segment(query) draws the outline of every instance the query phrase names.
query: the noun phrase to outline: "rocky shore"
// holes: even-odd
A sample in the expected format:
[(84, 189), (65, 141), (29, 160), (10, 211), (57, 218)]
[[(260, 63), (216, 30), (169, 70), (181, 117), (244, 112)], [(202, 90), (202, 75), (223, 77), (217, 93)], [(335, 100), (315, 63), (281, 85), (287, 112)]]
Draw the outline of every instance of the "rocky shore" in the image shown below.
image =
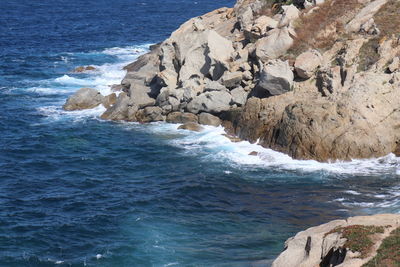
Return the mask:
[(352, 217), (345, 220), (337, 220), (318, 226), (310, 228), (297, 234), (286, 241), (284, 250), (272, 264), (273, 267), (328, 267), (332, 266), (353, 267), (368, 267), (399, 266), (400, 260), (400, 214), (379, 214), (381, 215)]
[(84, 88), (67, 100), (64, 109), (69, 110), (88, 108), (102, 104), (108, 109), (101, 117), (107, 120), (121, 120), (139, 122), (165, 121), (179, 123), (197, 123), (224, 126), (227, 132), (238, 137), (287, 154), (296, 159), (313, 159), (322, 161), (377, 157), (391, 153), (400, 154), (400, 21), (400, 3), (394, 0), (359, 0), (295, 1), (295, 5), (286, 5), (284, 1), (248, 0), (238, 0), (233, 8), (222, 8), (189, 20), (178, 29), (165, 41), (151, 47), (151, 51), (125, 67), (127, 74), (120, 84), (113, 87), (119, 95), (103, 96)]

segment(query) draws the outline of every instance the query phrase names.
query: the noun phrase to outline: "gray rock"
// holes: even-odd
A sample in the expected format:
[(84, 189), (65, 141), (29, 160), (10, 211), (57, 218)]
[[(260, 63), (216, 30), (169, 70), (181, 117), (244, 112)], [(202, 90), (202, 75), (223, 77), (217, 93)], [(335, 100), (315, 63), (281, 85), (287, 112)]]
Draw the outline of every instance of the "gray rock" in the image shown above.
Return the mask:
[(255, 88), (255, 95), (262, 98), (263, 97), (274, 96), (286, 93), (292, 89), (294, 76), (287, 61), (275, 60), (265, 65), (261, 73), (260, 80), (258, 84)]
[(238, 71), (236, 72), (227, 72), (223, 75), (222, 80), (223, 85), (228, 88), (234, 88), (238, 86), (242, 80), (243, 78), (243, 73)]
[(197, 123), (198, 122), (198, 118), (195, 114), (189, 113), (177, 112), (173, 112), (169, 114), (168, 115), (166, 121), (170, 123), (184, 123), (193, 122)]
[(313, 75), (315, 71), (322, 63), (322, 55), (316, 50), (310, 50), (308, 51), (303, 53), (299, 55), (296, 59), (294, 67), (296, 72), (298, 76), (304, 79), (308, 79), (309, 78)]
[(189, 102), (187, 106), (187, 110), (192, 113), (197, 114), (202, 111), (210, 113), (219, 113), (223, 111), (226, 111), (230, 109), (230, 104), (232, 97), (228, 92), (222, 91), (214, 91), (212, 92), (207, 92), (193, 98), (192, 102)]
[(66, 102), (63, 106), (63, 109), (69, 111), (77, 110), (90, 109), (96, 107), (102, 103), (104, 99), (104, 95), (103, 97), (97, 90), (90, 88), (81, 88), (73, 95), (68, 98)]
[(107, 95), (104, 99), (102, 103), (105, 108), (109, 108), (116, 103), (117, 97), (115, 93), (111, 93), (113, 94)]
[(217, 117), (211, 114), (203, 112), (198, 116), (198, 120), (200, 124), (207, 125), (209, 125), (217, 127), (220, 125), (221, 125), (221, 120)]
[(268, 62), (268, 60), (278, 58), (286, 53), (288, 49), (292, 46), (293, 40), (289, 33), (288, 27), (283, 27), (285, 28), (280, 28), (274, 29), (268, 32), (269, 34), (268, 36), (260, 39), (256, 42), (256, 56), (264, 62)]
[(248, 94), (242, 87), (239, 87), (234, 89), (230, 92), (232, 96), (232, 102), (237, 105), (242, 106), (246, 103)]
[(224, 86), (218, 82), (216, 81), (210, 81), (210, 80), (206, 82), (204, 86), (204, 92), (217, 91), (228, 91), (228, 89)]
[(134, 104), (131, 98), (127, 96), (126, 92), (121, 92), (123, 93), (120, 93), (115, 104), (106, 110), (101, 116), (102, 119), (114, 120), (118, 120), (137, 121), (135, 114), (138, 110), (138, 106)]

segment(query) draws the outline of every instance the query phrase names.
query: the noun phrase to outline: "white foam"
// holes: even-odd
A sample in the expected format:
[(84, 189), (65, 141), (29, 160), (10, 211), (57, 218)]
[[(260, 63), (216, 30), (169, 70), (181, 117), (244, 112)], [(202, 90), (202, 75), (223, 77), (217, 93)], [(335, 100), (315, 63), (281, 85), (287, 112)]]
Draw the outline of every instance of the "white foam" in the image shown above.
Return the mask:
[(39, 94), (40, 95), (49, 95), (60, 94), (64, 94), (71, 93), (71, 90), (55, 88), (37, 87), (33, 87), (26, 90), (28, 91)]
[(64, 76), (54, 79), (55, 82), (64, 85), (75, 85), (82, 86), (91, 85), (91, 84), (90, 80), (86, 79), (81, 79), (69, 76), (70, 75), (62, 75)]
[(362, 194), (358, 192), (353, 190), (348, 190), (343, 192), (345, 192), (345, 193), (353, 195), (360, 195)]
[(60, 105), (54, 106), (48, 106), (37, 108), (37, 112), (42, 115), (47, 117), (51, 122), (57, 121), (65, 119), (72, 119), (72, 121), (77, 122), (88, 119), (92, 118), (99, 118), (101, 114), (103, 114), (105, 110), (104, 106), (100, 105), (92, 109), (73, 111), (64, 111), (61, 106), (61, 102)]
[[(397, 172), (400, 166), (400, 159), (391, 154), (384, 157), (374, 159), (356, 160), (346, 162), (340, 161), (327, 163), (323, 163), (312, 160), (296, 160), (285, 154), (268, 149), (256, 144), (252, 144), (246, 141), (234, 143), (228, 138), (222, 135), (225, 133), (223, 127), (204, 126), (204, 130), (200, 132), (195, 132), (184, 130), (178, 130), (179, 124), (158, 123), (154, 123), (147, 127), (143, 127), (143, 125), (135, 125), (136, 130), (142, 128), (157, 135), (174, 135), (169, 142), (174, 145), (185, 149), (189, 153), (193, 153), (202, 156), (205, 160), (216, 161), (227, 161), (237, 165), (258, 167), (262, 168), (309, 172), (320, 171), (330, 173), (360, 175), (370, 175), (393, 174)], [(353, 190), (349, 190), (345, 193), (356, 195), (361, 193)], [(253, 152), (257, 152), (257, 157), (249, 154)]]
[(143, 54), (148, 51), (150, 45), (148, 44), (143, 44), (145, 45), (134, 46), (122, 47), (118, 47), (108, 48), (102, 51), (103, 55), (104, 54), (115, 56), (125, 61), (130, 60), (131, 60), (139, 55)]

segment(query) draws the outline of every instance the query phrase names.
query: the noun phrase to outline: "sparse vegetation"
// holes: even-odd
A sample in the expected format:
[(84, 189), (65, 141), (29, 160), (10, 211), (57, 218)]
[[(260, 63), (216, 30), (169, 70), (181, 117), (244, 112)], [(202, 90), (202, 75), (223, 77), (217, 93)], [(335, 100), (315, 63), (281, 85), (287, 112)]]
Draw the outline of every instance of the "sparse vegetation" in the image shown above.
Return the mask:
[(379, 44), (379, 39), (377, 38), (373, 38), (362, 44), (364, 45), (360, 48), (359, 55), (359, 62), (357, 71), (359, 72), (362, 71), (366, 71), (374, 64), (379, 60), (380, 56), (378, 52)]
[(346, 227), (339, 227), (334, 229), (326, 234), (327, 235), (331, 233), (341, 233), (342, 237), (347, 239), (346, 244), (345, 242), (344, 247), (354, 252), (361, 252), (361, 258), (367, 257), (371, 249), (374, 244), (372, 240), (371, 241), (371, 236), (375, 234), (380, 234), (384, 233), (384, 226), (372, 226), (354, 225)]
[(367, 263), (362, 266), (365, 267), (400, 267), (400, 227), (391, 232), (390, 236), (384, 239), (380, 247), (377, 252), (377, 255)]
[(344, 26), (355, 12), (361, 7), (357, 0), (327, 0), (324, 4), (320, 5), (318, 9), (307, 15), (307, 9), (303, 14), (299, 20), (297, 21), (296, 30), (297, 37), (294, 44), (288, 53), (290, 53), (295, 56), (310, 48), (324, 50), (331, 47), (338, 39), (343, 38), (345, 34), (344, 30)]
[(396, 0), (390, 0), (375, 14), (374, 19), (377, 26), (380, 31), (380, 36), (383, 37), (385, 36), (390, 38), (393, 35), (398, 38), (400, 37), (400, 17), (399, 13), (400, 7), (400, 1)]

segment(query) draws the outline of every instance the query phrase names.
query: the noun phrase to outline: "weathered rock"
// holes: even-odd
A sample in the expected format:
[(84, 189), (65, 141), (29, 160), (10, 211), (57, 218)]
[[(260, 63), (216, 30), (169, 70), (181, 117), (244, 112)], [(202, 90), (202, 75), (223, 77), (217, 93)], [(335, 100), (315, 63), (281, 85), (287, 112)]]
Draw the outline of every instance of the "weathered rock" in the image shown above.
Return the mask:
[(286, 93), (292, 89), (294, 76), (290, 68), (288, 61), (274, 60), (265, 65), (260, 75), (260, 80), (253, 93), (256, 97), (263, 97), (274, 96)]
[(268, 32), (268, 36), (260, 39), (256, 43), (256, 54), (258, 58), (264, 62), (268, 62), (268, 60), (278, 58), (286, 53), (289, 48), (293, 45), (293, 39), (290, 35), (287, 27), (280, 28), (274, 29)]
[(231, 55), (234, 51), (231, 41), (221, 36), (215, 30), (207, 30), (203, 32), (187, 36), (185, 42), (190, 42), (184, 45), (179, 42), (178, 46), (181, 64), (181, 68), (179, 72), (179, 78), (181, 82), (194, 77), (204, 78), (205, 75), (210, 75), (214, 80), (218, 80), (223, 74), (228, 67), (228, 61)]
[(203, 130), (204, 128), (198, 124), (193, 122), (189, 122), (187, 123), (186, 123), (178, 127), (178, 129), (182, 129), (187, 130), (199, 132)]
[(383, 5), (387, 3), (388, 0), (375, 0), (370, 3), (359, 12), (354, 19), (351, 20), (345, 27), (348, 32), (358, 32), (360, 31), (363, 24), (364, 24), (372, 18), (379, 10)]
[(389, 236), (390, 232), (399, 227), (400, 227), (400, 214), (378, 214), (380, 215), (352, 217), (345, 220), (336, 220), (319, 226), (313, 227), (298, 233), (293, 237), (288, 239), (285, 244), (285, 251), (280, 254), (277, 259), (273, 262), (272, 267), (299, 267), (320, 266), (322, 260), (327, 256), (329, 252), (339, 249), (346, 250), (343, 246), (347, 240), (342, 238), (340, 233), (335, 232), (334, 229), (338, 227), (367, 226), (383, 227), (383, 233), (374, 235), (375, 244), (373, 245), (371, 250), (365, 258), (361, 258), (359, 253), (351, 253), (349, 250), (346, 256), (344, 253), (344, 260), (335, 265), (345, 266), (360, 267), (373, 258), (383, 239)]
[(90, 109), (96, 107), (102, 103), (105, 97), (101, 95), (101, 93), (94, 89), (90, 88), (81, 88), (73, 95), (68, 98), (66, 102), (63, 106), (63, 109), (69, 111), (77, 110)]
[(117, 97), (115, 93), (113, 93), (105, 97), (104, 98), (104, 99), (102, 103), (105, 108), (109, 108), (110, 107), (116, 103)]
[(182, 98), (183, 100), (184, 90), (182, 89), (172, 89), (164, 88), (159, 92), (161, 93), (157, 96), (156, 103), (157, 105), (169, 111), (177, 111), (179, 108)]
[(232, 102), (237, 105), (242, 106), (246, 103), (247, 99), (247, 97), (249, 93), (245, 91), (242, 87), (239, 87), (234, 89), (230, 92), (232, 96)]
[(215, 91), (228, 91), (228, 89), (224, 86), (218, 82), (216, 81), (211, 81), (209, 80), (205, 83), (204, 88), (204, 92)]
[(310, 50), (308, 51), (303, 53), (299, 55), (296, 59), (294, 67), (297, 74), (300, 78), (307, 79), (311, 77), (314, 73), (317, 68), (322, 64), (322, 55), (316, 50)]
[(400, 68), (400, 57), (395, 57), (392, 62), (388, 67), (389, 72), (393, 73), (394, 72), (398, 71)]
[(222, 80), (223, 85), (228, 88), (234, 88), (238, 86), (241, 82), (243, 78), (243, 76), (242, 72), (236, 71), (238, 72), (227, 72), (223, 75)]
[(198, 119), (199, 123), (205, 125), (209, 125), (217, 127), (220, 125), (221, 125), (221, 120), (217, 117), (211, 114), (203, 112), (204, 113), (199, 114)]
[(300, 13), (300, 11), (292, 4), (293, 5), (288, 5), (282, 6), (283, 12), (281, 19), (278, 24), (278, 27), (281, 28), (285, 26), (290, 26), (290, 23), (299, 17)]
[(229, 92), (221, 91), (213, 91), (211, 92), (207, 92), (193, 98), (192, 102), (189, 102), (187, 106), (187, 110), (192, 113), (197, 114), (202, 111), (215, 114), (215, 113), (219, 113), (223, 111), (226, 111), (230, 109), (230, 104), (232, 97)]
[(167, 119), (166, 121), (170, 123), (185, 123), (192, 122), (196, 123), (198, 122), (198, 118), (195, 114), (189, 113), (177, 112), (173, 112), (169, 114), (168, 113)]
[(274, 29), (278, 27), (278, 21), (275, 20), (267, 16), (261, 16), (255, 20), (251, 30), (252, 32), (257, 34), (260, 36), (264, 35), (270, 30)]
[(164, 120), (164, 118), (162, 114), (162, 110), (160, 107), (152, 106), (151, 107), (147, 107), (143, 109), (138, 110), (136, 113), (136, 118), (138, 122), (145, 123), (151, 122), (162, 121)]
[(247, 7), (243, 13), (242, 13), (238, 16), (238, 20), (241, 26), (241, 29), (244, 30), (250, 30), (253, 22), (253, 10), (250, 8), (252, 7)]
[(137, 121), (135, 114), (138, 110), (138, 106), (134, 104), (131, 98), (124, 92), (120, 93), (115, 104), (106, 110), (101, 116), (102, 119), (113, 120)]

